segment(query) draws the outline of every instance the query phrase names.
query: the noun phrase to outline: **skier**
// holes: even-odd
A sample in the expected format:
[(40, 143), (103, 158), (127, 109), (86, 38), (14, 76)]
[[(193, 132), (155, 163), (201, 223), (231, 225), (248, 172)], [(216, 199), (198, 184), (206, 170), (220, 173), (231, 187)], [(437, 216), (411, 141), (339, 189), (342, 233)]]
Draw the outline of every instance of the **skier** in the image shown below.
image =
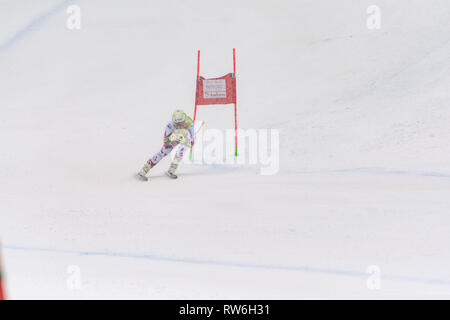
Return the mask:
[(178, 177), (174, 173), (182, 159), (186, 148), (189, 148), (193, 146), (195, 138), (194, 124), (191, 118), (186, 115), (183, 111), (179, 109), (174, 112), (172, 116), (172, 120), (166, 125), (162, 149), (146, 162), (142, 169), (138, 174), (138, 178), (147, 182), (148, 178), (146, 176), (150, 169), (154, 167), (158, 162), (172, 151), (174, 147), (180, 144), (174, 159), (166, 173), (169, 177), (174, 179)]

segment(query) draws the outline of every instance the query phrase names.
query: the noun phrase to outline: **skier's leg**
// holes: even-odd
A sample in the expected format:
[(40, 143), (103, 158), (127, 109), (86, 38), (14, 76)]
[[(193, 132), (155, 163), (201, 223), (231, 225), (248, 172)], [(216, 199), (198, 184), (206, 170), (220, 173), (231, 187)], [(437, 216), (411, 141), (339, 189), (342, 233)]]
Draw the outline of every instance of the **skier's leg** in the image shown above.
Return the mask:
[(181, 145), (179, 149), (178, 149), (173, 161), (172, 162), (170, 165), (168, 172), (169, 176), (174, 176), (174, 173), (178, 167), (179, 164), (182, 160), (186, 147), (185, 145)]
[(151, 158), (147, 161), (141, 170), (139, 174), (144, 176), (148, 173), (150, 169), (154, 167), (157, 163), (171, 152), (173, 148), (173, 145), (169, 144), (164, 144), (161, 150), (158, 152)]
[(166, 156), (172, 151), (174, 147), (172, 144), (168, 143), (169, 144), (164, 144), (161, 150), (155, 154), (152, 158), (147, 161), (148, 166), (149, 164), (149, 169), (153, 168), (156, 164), (158, 164), (160, 160), (161, 160)]

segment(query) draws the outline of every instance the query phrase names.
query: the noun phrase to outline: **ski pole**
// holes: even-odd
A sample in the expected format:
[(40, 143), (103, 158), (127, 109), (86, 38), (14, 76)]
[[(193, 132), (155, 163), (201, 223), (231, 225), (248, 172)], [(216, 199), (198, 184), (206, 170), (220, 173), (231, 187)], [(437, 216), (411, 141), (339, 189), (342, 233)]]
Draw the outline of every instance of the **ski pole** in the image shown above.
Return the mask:
[[(200, 130), (206, 122), (207, 121), (202, 121), (202, 122), (198, 129), (196, 130), (195, 135), (195, 140), (196, 138), (196, 137)], [(192, 148), (191, 146), (190, 151), (189, 160), (192, 160)]]
[[(1, 256), (1, 251), (0, 252), (0, 300), (6, 300), (6, 298), (2, 282), (2, 273)], [(0, 248), (1, 249), (1, 246)]]
[(195, 131), (195, 136), (196, 136), (202, 127), (206, 122), (207, 121), (202, 121), (201, 125), (200, 126), (196, 132)]

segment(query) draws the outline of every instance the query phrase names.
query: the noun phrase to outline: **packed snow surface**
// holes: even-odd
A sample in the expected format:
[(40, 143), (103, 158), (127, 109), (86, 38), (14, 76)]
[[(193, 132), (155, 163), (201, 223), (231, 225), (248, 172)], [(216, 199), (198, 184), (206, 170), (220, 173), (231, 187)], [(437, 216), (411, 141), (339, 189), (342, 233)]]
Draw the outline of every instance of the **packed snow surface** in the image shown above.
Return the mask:
[[(450, 57), (450, 4), (448, 0), (379, 0), (381, 29), (367, 29), (368, 9), (373, 1), (347, 0), (225, 1), (71, 0), (0, 0), (0, 232), (7, 293), (11, 299), (168, 299), (433, 298), (450, 298)], [(152, 169), (149, 182), (140, 182), (133, 177), (151, 155), (161, 148), (163, 130), (174, 109), (182, 108), (193, 117), (197, 49), (201, 50), (200, 75), (211, 78), (232, 72), (232, 48), (236, 48), (238, 127), (247, 130), (279, 130), (279, 172), (261, 176), (259, 164), (230, 165), (193, 163), (180, 164), (178, 180), (167, 179), (168, 158)], [(198, 118), (207, 121), (205, 130), (234, 128), (233, 106), (199, 106)], [(72, 4), (80, 8), (81, 30), (69, 30), (67, 24)], [(248, 149), (238, 154), (245, 159)]]

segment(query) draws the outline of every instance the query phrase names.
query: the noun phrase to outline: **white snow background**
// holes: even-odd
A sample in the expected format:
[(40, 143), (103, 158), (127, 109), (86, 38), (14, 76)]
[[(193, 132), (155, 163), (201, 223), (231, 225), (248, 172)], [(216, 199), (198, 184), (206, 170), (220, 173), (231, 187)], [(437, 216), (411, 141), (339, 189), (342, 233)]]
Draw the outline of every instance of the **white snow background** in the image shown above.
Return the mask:
[[(0, 227), (7, 292), (11, 299), (171, 299), (450, 298), (450, 87), (450, 2), (446, 0), (341, 0), (225, 1), (72, 0), (0, 0)], [(169, 165), (167, 158), (151, 171), (151, 180), (145, 184), (132, 177), (161, 145), (163, 129), (173, 110), (180, 107), (193, 114), (197, 49), (201, 49), (201, 75), (214, 78), (232, 71), (232, 47), (236, 48), (237, 60), (238, 122), (240, 128), (268, 128), (280, 130), (280, 172), (271, 176), (260, 176), (258, 166), (181, 165), (175, 182), (162, 175)], [(207, 128), (233, 128), (233, 107), (228, 106), (199, 107), (199, 118), (207, 120)], [(67, 7), (74, 4), (81, 8), (82, 30), (66, 29)], [(366, 7), (376, 4), (381, 8), (381, 30), (368, 30)], [(375, 265), (381, 270), (380, 287), (371, 291), (368, 267)], [(81, 287), (73, 289), (70, 265), (79, 267)]]

